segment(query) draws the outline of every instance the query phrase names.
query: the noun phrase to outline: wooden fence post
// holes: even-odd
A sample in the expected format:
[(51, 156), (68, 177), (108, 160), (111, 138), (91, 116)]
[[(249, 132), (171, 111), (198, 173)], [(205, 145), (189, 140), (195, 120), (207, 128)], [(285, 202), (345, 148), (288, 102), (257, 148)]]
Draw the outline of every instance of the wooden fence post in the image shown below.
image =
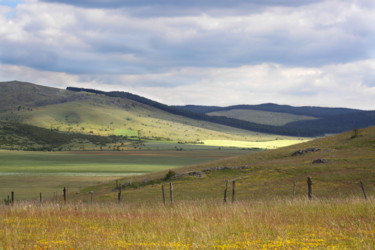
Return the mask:
[(235, 186), (236, 182), (234, 179), (232, 182), (232, 205), (235, 201)]
[(296, 181), (294, 181), (293, 184), (293, 190), (292, 201), (294, 201), (296, 192)]
[(120, 204), (121, 201), (122, 189), (120, 185), (118, 195), (118, 201)]
[(67, 199), (67, 193), (66, 195), (67, 191), (65, 186), (63, 189), (63, 193), (64, 203), (66, 203)]
[(162, 198), (164, 206), (166, 203), (165, 197), (165, 193), (164, 184), (162, 184)]
[(312, 180), (310, 176), (308, 177), (307, 177), (308, 193), (308, 199), (311, 200), (312, 200), (312, 194), (313, 196), (312, 191)]
[(367, 196), (364, 185), (362, 181), (360, 181), (360, 185), (365, 199), (366, 201), (368, 199)]
[(14, 191), (12, 191), (11, 194), (11, 204), (13, 207), (14, 203)]
[(170, 203), (173, 204), (173, 183), (170, 183)]
[(94, 191), (89, 191), (90, 197), (90, 201), (92, 204), (93, 201), (93, 197)]
[(230, 181), (226, 180), (226, 186), (224, 192), (224, 203), (227, 203), (227, 194), (229, 182)]

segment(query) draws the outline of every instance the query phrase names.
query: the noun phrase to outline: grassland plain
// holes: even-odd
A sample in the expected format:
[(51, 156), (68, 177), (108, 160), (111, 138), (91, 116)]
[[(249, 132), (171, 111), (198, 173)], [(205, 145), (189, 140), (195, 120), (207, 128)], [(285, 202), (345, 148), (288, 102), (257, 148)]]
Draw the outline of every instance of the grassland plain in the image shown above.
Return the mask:
[(248, 151), (240, 150), (216, 150), (209, 150), (207, 146), (205, 150), (194, 150), (176, 151), (172, 146), (178, 143), (170, 145), (169, 150), (125, 151), (85, 151), (63, 152), (35, 152), (13, 151), (0, 151), (0, 197), (5, 198), (14, 190), (17, 199), (37, 199), (40, 191), (47, 197), (51, 197), (56, 192), (60, 194), (63, 187), (65, 186), (69, 187), (69, 191), (73, 193), (85, 187), (95, 185), (117, 179), (125, 176), (156, 172), (166, 169), (176, 168), (241, 154), (248, 153)]
[(241, 202), (231, 205), (208, 201), (194, 202), (179, 202), (170, 207), (151, 203), (138, 205), (109, 203), (77, 204), (69, 204), (47, 203), (43, 204), (27, 203), (19, 203), (12, 206), (0, 206), (0, 248), (5, 249), (373, 249), (375, 242), (375, 200), (344, 199), (346, 200), (297, 200), (293, 202), (282, 200), (274, 200), (266, 202)]

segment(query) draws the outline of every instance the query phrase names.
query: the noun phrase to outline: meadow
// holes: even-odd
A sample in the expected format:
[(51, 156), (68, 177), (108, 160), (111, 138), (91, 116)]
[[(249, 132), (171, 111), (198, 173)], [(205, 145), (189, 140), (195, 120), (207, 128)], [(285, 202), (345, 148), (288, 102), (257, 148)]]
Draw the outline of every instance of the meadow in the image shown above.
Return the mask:
[(160, 203), (129, 204), (103, 203), (84, 204), (80, 203), (63, 204), (59, 203), (49, 203), (39, 204), (27, 202), (18, 203), (13, 206), (0, 206), (0, 249), (7, 249), (372, 249), (375, 244), (375, 200), (364, 201), (352, 198), (344, 200), (320, 200), (310, 201), (303, 199), (293, 201), (287, 200), (276, 200), (265, 202), (238, 202), (232, 205), (206, 201), (194, 202), (181, 202), (165, 206)]
[(84, 151), (62, 152), (35, 152), (13, 151), (0, 151), (0, 198), (6, 198), (13, 190), (16, 195), (16, 199), (37, 199), (41, 191), (45, 197), (53, 197), (56, 193), (60, 194), (63, 187), (68, 187), (70, 192), (74, 193), (82, 188), (107, 182), (131, 175), (137, 175), (161, 171), (161, 170), (178, 168), (183, 166), (192, 165), (241, 154), (248, 153), (248, 151), (238, 150), (208, 150), (188, 150), (180, 151), (172, 150), (175, 144), (171, 144), (169, 150), (125, 151)]

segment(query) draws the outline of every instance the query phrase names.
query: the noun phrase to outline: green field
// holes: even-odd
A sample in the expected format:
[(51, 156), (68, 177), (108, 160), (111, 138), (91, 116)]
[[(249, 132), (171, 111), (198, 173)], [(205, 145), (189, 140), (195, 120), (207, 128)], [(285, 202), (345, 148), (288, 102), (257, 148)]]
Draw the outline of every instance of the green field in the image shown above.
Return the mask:
[(249, 151), (240, 150), (200, 150), (178, 151), (174, 150), (164, 151), (125, 151), (115, 152), (111, 151), (95, 152), (86, 151), (70, 152), (32, 152), (10, 151), (0, 151), (0, 197), (6, 198), (11, 191), (14, 191), (18, 199), (32, 199), (39, 196), (39, 192), (43, 192), (45, 196), (52, 197), (56, 191), (59, 195), (63, 187), (68, 186), (70, 192), (74, 192), (85, 187), (106, 182), (130, 175), (137, 175), (147, 173), (157, 172), (162, 170), (197, 164), (240, 154), (249, 153)]

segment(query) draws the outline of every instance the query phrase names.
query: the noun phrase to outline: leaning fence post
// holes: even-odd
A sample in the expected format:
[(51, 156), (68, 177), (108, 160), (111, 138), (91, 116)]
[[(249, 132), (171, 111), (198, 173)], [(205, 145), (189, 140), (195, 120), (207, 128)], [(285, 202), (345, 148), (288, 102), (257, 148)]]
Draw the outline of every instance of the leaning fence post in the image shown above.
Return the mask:
[(367, 196), (364, 185), (362, 181), (360, 181), (360, 185), (365, 199), (366, 201), (368, 199)]
[(308, 199), (311, 200), (312, 200), (312, 180), (310, 176), (308, 177), (307, 178), (308, 192)]
[(232, 205), (235, 201), (235, 186), (236, 182), (234, 179), (232, 182)]
[(66, 192), (66, 190), (67, 192), (66, 187), (63, 188), (63, 193), (64, 203), (66, 203), (67, 197)]
[(229, 182), (230, 181), (226, 180), (226, 186), (224, 192), (224, 203), (227, 203), (227, 194)]
[(164, 185), (163, 183), (161, 189), (162, 187), (162, 196), (163, 204), (165, 205), (166, 204), (165, 197), (165, 192)]
[(121, 186), (119, 186), (118, 197), (118, 202), (120, 203), (121, 202), (121, 198), (122, 190)]
[(173, 183), (170, 183), (170, 203), (173, 204)]
[(93, 197), (94, 191), (89, 191), (90, 197), (90, 201), (92, 204), (93, 201)]
[(293, 190), (292, 201), (294, 201), (296, 192), (296, 181), (294, 181), (293, 184)]

